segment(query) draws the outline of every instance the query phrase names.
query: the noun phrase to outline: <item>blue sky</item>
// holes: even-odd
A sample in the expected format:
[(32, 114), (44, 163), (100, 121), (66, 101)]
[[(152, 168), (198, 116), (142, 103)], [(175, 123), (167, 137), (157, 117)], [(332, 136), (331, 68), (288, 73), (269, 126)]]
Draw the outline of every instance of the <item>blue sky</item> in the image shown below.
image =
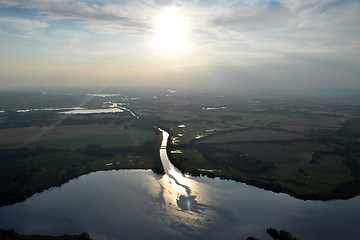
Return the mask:
[(99, 86), (103, 85), (128, 86), (200, 87), (242, 89), (272, 88), (283, 89), (320, 87), (331, 88), (360, 88), (360, 1), (310, 0), (305, 1), (297, 0), (265, 1), (261, 0), (223, 1), (204, 1), (200, 0), (176, 1), (115, 1), (29, 0), (25, 1), (11, 0), (0, 0), (0, 88), (75, 86)]

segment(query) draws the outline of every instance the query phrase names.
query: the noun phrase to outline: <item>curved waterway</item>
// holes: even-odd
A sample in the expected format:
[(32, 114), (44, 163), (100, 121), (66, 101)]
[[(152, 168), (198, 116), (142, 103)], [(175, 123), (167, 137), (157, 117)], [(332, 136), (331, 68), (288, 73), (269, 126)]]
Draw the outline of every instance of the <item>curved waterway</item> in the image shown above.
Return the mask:
[(135, 239), (234, 239), (239, 240), (251, 236), (261, 239), (270, 239), (266, 232), (266, 228), (272, 227), (289, 231), (299, 239), (313, 240), (324, 239), (342, 239), (353, 240), (358, 239), (360, 232), (358, 225), (360, 221), (360, 197), (348, 200), (320, 201), (304, 201), (293, 198), (285, 194), (277, 194), (240, 183), (204, 177), (185, 176), (171, 164), (166, 152), (168, 133), (160, 129), (163, 135), (160, 155), (165, 171), (165, 175), (156, 175), (152, 171), (138, 170), (119, 170), (95, 172), (73, 180), (60, 187), (56, 187), (35, 195), (23, 202), (0, 208), (0, 229), (13, 229), (24, 234), (38, 234), (55, 235), (88, 232), (94, 240)]

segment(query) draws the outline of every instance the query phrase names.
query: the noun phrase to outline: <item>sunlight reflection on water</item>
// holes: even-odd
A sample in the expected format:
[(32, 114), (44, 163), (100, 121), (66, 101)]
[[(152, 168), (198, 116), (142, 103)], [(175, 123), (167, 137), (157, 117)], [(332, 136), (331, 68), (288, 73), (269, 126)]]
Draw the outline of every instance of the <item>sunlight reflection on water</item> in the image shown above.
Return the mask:
[(160, 156), (165, 172), (162, 178), (158, 181), (162, 189), (162, 196), (170, 216), (175, 220), (180, 221), (185, 225), (190, 226), (193, 228), (204, 228), (208, 219), (211, 215), (210, 208), (203, 203), (197, 203), (200, 199), (198, 189), (203, 185), (183, 175), (170, 161), (168, 157), (166, 148), (169, 135), (166, 131), (159, 129), (163, 133), (163, 138), (160, 151)]
[[(80, 233), (86, 231), (95, 240), (124, 239), (170, 239), (174, 240), (195, 239), (207, 239), (211, 240), (226, 239), (245, 239), (249, 236), (253, 236), (259, 239), (268, 239), (265, 229), (271, 227), (287, 230), (299, 239), (313, 240), (318, 239), (358, 239), (359, 234), (358, 225), (360, 221), (360, 197), (344, 201), (340, 200), (332, 201), (304, 201), (293, 198), (285, 194), (278, 194), (235, 182), (203, 177), (184, 176), (172, 165), (167, 156), (166, 149), (162, 148), (160, 152), (165, 171), (165, 175), (158, 175), (148, 170), (119, 170), (96, 172), (74, 179), (60, 187), (53, 188), (35, 195), (23, 202), (0, 208), (0, 229), (12, 229), (25, 234), (35, 234), (54, 235)], [(166, 144), (165, 137), (162, 143)]]

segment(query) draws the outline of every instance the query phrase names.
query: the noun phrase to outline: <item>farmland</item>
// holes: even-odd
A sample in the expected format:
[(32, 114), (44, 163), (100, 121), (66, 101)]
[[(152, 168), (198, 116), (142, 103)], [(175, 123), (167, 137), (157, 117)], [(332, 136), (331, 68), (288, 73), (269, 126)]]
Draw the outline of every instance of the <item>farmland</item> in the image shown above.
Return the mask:
[(244, 130), (238, 131), (234, 131), (213, 136), (211, 136), (205, 139), (201, 139), (197, 142), (204, 143), (221, 143), (228, 142), (226, 143), (237, 142), (263, 141), (276, 140), (287, 140), (298, 139), (302, 137), (301, 134), (285, 132), (286, 131), (279, 131), (264, 129), (259, 129), (254, 129)]
[(106, 147), (115, 147), (120, 146), (124, 147), (133, 146), (138, 146), (146, 141), (156, 136), (152, 129), (146, 130), (141, 130), (131, 127), (125, 127), (125, 125), (105, 124), (95, 124), (93, 125), (76, 125), (48, 127), (41, 127), (37, 126), (20, 128), (12, 128), (0, 129), (0, 148), (20, 147), (24, 146), (31, 147), (42, 146), (50, 148), (71, 148), (69, 149), (84, 148), (90, 144), (100, 145)]
[[(118, 94), (101, 97), (77, 92), (70, 94), (7, 93), (1, 95), (0, 116), (0, 145), (2, 180), (1, 189), (3, 196), (11, 196), (2, 205), (21, 200), (34, 193), (65, 182), (73, 178), (93, 171), (117, 169), (152, 169), (157, 172), (162, 172), (158, 149), (160, 144), (161, 136), (154, 126), (160, 127), (169, 132), (171, 136), (168, 146), (169, 157), (176, 167), (185, 173), (235, 180), (278, 192), (285, 192), (293, 196), (304, 199), (321, 199), (348, 198), (359, 194), (360, 172), (359, 132), (360, 120), (360, 100), (356, 97), (339, 96), (331, 99), (319, 96), (267, 96), (257, 97), (179, 90), (147, 89), (122, 91)], [(130, 112), (87, 114), (61, 114), (59, 109), (79, 107), (89, 109), (107, 109), (116, 102), (136, 113), (139, 118), (135, 118)]]
[(187, 105), (175, 104), (160, 102), (167, 107), (161, 108), (161, 113), (153, 112), (153, 118), (157, 118), (172, 134), (169, 151), (170, 157), (174, 164), (183, 171), (195, 175), (206, 175), (210, 177), (218, 177), (240, 181), (275, 191), (284, 192), (302, 199), (320, 199), (347, 198), (359, 194), (359, 136), (358, 132), (359, 126), (358, 97), (350, 98), (340, 97), (331, 99), (314, 96), (302, 99), (294, 97), (265, 97), (256, 99), (243, 97), (233, 98), (222, 96), (212, 96), (212, 98), (191, 98), (191, 104)]
[[(65, 111), (69, 108), (78, 107), (77, 101), (86, 102), (85, 106), (92, 108), (104, 108), (104, 101), (101, 97), (90, 98), (85, 94), (65, 95), (50, 94), (48, 95), (15, 94), (5, 96), (17, 96), (15, 100), (16, 104), (9, 100), (8, 105), (3, 102), (3, 111), (0, 115), (0, 176), (1, 180), (0, 189), (0, 206), (20, 201), (35, 193), (51, 187), (60, 185), (76, 177), (95, 171), (117, 169), (151, 169), (156, 172), (163, 172), (157, 150), (160, 145), (161, 135), (153, 126), (136, 119), (127, 112), (112, 113), (108, 114), (66, 115), (58, 112)], [(37, 102), (38, 106), (30, 105), (21, 101), (30, 98), (29, 95), (33, 96), (33, 101)], [(60, 101), (53, 102), (53, 98)], [(65, 105), (60, 105), (63, 101)]]

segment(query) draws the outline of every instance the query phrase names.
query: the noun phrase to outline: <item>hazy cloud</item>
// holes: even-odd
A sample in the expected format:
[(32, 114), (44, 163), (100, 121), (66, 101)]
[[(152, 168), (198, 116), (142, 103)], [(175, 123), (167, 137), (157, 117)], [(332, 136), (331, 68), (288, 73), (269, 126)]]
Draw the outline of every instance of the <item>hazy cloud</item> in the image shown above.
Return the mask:
[[(189, 0), (185, 1), (145, 0), (102, 1), (98, 0), (79, 1), (75, 0), (0, 0), (0, 9), (21, 10), (22, 16), (0, 15), (0, 34), (46, 41), (46, 47), (39, 43), (39, 47), (49, 59), (54, 59), (54, 55), (68, 58), (62, 63), (65, 67), (72, 61), (77, 64), (90, 61), (98, 64), (91, 70), (105, 71), (115, 79), (117, 70), (119, 76), (127, 76), (144, 69), (155, 69), (156, 74), (151, 79), (161, 76), (168, 78), (175, 72), (173, 78), (180, 83), (186, 79), (197, 79), (200, 84), (207, 81), (215, 86), (223, 83), (222, 78), (226, 78), (229, 85), (239, 86), (242, 84), (255, 87), (262, 84), (309, 84), (310, 78), (318, 84), (327, 83), (337, 84), (340, 79), (352, 86), (360, 87), (360, 77), (356, 65), (360, 64), (360, 2), (356, 0), (242, 0), (221, 1)], [(152, 37), (154, 30), (154, 19), (166, 6), (176, 6), (190, 24), (191, 52), (181, 56), (165, 56), (161, 53), (153, 53), (148, 43)], [(182, 71), (157, 73), (176, 66), (185, 66)], [(24, 43), (23, 49), (33, 50)], [(112, 62), (112, 69), (104, 65)], [(56, 57), (56, 65), (61, 60)], [(81, 74), (77, 73), (76, 79), (79, 79)], [(141, 75), (145, 80), (146, 73)]]
[(30, 19), (21, 18), (9, 17), (0, 17), (0, 31), (4, 34), (11, 34), (24, 38), (31, 38), (35, 39), (39, 38), (39, 36), (49, 25), (48, 23), (36, 20)]

